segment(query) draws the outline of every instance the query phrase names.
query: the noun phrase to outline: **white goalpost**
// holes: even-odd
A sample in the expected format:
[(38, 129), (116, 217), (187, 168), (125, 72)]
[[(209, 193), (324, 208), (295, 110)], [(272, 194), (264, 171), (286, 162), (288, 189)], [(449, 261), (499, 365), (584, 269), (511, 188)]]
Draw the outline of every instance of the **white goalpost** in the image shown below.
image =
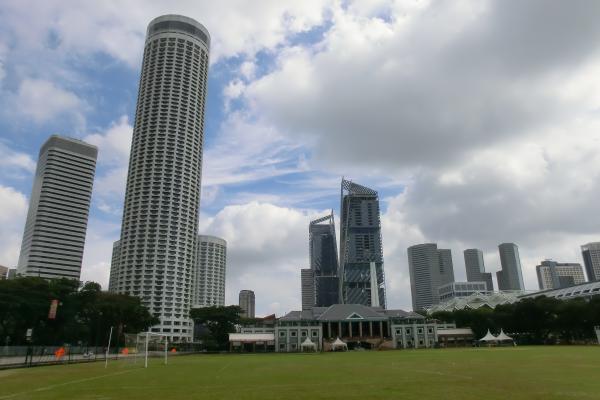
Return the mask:
[(121, 353), (134, 361), (132, 363), (137, 363), (139, 358), (143, 358), (144, 367), (148, 368), (148, 359), (151, 357), (161, 357), (166, 366), (168, 362), (168, 336), (152, 332), (143, 332), (135, 334), (125, 334), (126, 346)]

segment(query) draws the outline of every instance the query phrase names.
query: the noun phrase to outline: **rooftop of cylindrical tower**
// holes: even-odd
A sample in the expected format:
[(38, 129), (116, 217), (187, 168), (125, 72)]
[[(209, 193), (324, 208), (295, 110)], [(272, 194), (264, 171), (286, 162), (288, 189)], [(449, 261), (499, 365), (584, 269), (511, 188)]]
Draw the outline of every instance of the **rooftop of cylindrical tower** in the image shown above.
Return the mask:
[(147, 39), (153, 35), (158, 33), (172, 31), (179, 31), (193, 36), (199, 39), (206, 44), (207, 47), (210, 47), (210, 35), (205, 26), (193, 19), (185, 16), (169, 14), (167, 15), (160, 16), (154, 19), (149, 23), (147, 31)]

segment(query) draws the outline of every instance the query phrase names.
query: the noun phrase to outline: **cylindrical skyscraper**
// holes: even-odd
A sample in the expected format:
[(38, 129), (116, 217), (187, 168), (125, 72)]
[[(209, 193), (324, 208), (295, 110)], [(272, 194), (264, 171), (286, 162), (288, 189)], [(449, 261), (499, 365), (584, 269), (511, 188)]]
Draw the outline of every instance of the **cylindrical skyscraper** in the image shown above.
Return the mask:
[(195, 272), (195, 279), (192, 299), (194, 307), (225, 306), (225, 301), (226, 260), (227, 248), (227, 243), (224, 239), (208, 235), (199, 235), (197, 247), (197, 262)]
[(115, 248), (119, 251), (118, 264), (112, 266), (113, 284), (110, 290), (141, 297), (144, 305), (162, 321), (151, 330), (171, 336), (172, 340), (191, 340), (193, 328), (189, 316), (193, 283), (199, 211), (204, 117), (209, 59), (210, 37), (205, 27), (193, 19), (175, 15), (165, 15), (151, 21), (147, 31), (139, 89), (127, 183), (120, 243)]

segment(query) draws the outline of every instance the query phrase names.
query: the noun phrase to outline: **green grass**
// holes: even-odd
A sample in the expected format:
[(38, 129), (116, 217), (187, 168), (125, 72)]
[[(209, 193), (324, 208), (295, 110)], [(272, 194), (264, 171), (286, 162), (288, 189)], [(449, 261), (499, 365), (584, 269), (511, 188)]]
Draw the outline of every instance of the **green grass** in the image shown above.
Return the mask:
[(148, 370), (127, 361), (112, 361), (106, 370), (103, 363), (78, 364), (0, 371), (0, 399), (145, 399), (183, 399), (336, 399), (484, 399), (600, 399), (600, 347), (535, 347), (423, 350), (313, 354), (279, 354), (205, 355), (172, 357), (166, 367), (157, 359), (152, 359)]

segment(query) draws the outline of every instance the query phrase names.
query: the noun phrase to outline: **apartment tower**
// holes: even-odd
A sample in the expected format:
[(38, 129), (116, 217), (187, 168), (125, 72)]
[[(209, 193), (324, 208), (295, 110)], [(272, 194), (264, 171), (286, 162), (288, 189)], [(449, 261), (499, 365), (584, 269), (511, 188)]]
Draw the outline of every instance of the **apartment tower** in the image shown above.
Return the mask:
[(412, 302), (414, 311), (423, 310), (439, 303), (440, 302), (439, 291), (440, 286), (448, 285), (454, 282), (451, 254), (450, 250), (446, 249), (438, 249), (436, 243), (426, 243), (411, 246), (407, 249), (411, 286)]
[(111, 290), (141, 297), (143, 303), (161, 322), (151, 330), (168, 335), (172, 341), (190, 341), (193, 334), (189, 311), (192, 304), (194, 271), (197, 263), (196, 255), (206, 92), (209, 63), (210, 36), (205, 27), (191, 18), (175, 15), (165, 15), (151, 21), (147, 30), (137, 104), (122, 223), (117, 271)]
[(469, 282), (485, 282), (486, 284), (487, 291), (493, 291), (493, 285), (492, 274), (488, 272), (485, 272), (485, 267), (484, 263), (483, 252), (479, 249), (467, 249), (463, 252), (466, 270), (467, 280)]
[(515, 243), (503, 243), (499, 245), (499, 250), (501, 265), (501, 270), (497, 272), (498, 288), (502, 291), (523, 291), (524, 287), (521, 264), (518, 247)]
[(80, 279), (82, 262), (97, 155), (98, 151), (96, 147), (79, 140), (53, 135), (43, 145), (40, 151), (29, 207), (16, 274), (23, 276), (37, 276), (50, 279), (57, 278)]
[(251, 290), (241, 290), (239, 293), (239, 306), (242, 310), (241, 316), (245, 318), (255, 318), (255, 293)]
[(589, 281), (591, 282), (600, 280), (600, 242), (592, 242), (581, 246), (582, 254), (587, 275)]
[(194, 279), (193, 300), (193, 307), (224, 306), (225, 301), (226, 261), (227, 257), (227, 244), (225, 240), (218, 237), (206, 235), (199, 235), (197, 247), (197, 260)]
[(551, 260), (545, 260), (536, 266), (536, 271), (540, 290), (556, 289), (565, 288), (576, 285), (581, 284), (586, 282), (582, 266), (578, 263), (561, 263)]

